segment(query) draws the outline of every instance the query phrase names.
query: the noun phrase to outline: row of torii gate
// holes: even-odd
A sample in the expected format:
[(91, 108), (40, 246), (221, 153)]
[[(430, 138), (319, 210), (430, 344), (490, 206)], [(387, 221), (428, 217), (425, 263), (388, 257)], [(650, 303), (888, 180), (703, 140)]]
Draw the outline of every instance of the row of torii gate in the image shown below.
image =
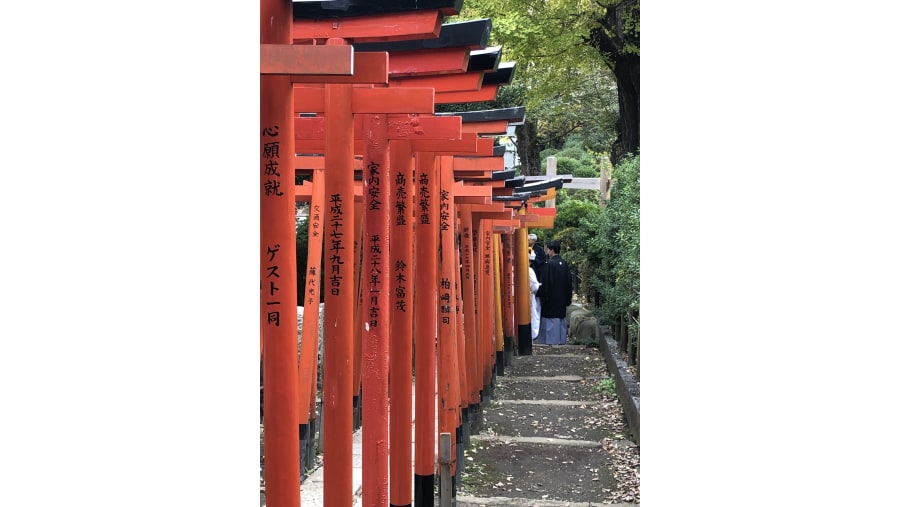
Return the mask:
[[(463, 0), (301, 2), (261, 0), (261, 168), (261, 357), (263, 366), (266, 503), (269, 507), (300, 506), (301, 454), (302, 435), (315, 427), (319, 320), (323, 319), (322, 451), (324, 458), (324, 505), (352, 506), (352, 440), (355, 402), (362, 400), (362, 506), (433, 506), (437, 433), (456, 436), (449, 458), (451, 474), (456, 477), (461, 428), (475, 415), (512, 353), (531, 354), (527, 228), (551, 228), (556, 209), (528, 206), (554, 197), (564, 178), (528, 183), (504, 167), (503, 148), (494, 146), (493, 138), (524, 119), (524, 107), (464, 113), (434, 114), (434, 105), (494, 100), (498, 86), (511, 82), (515, 64), (500, 62), (501, 47), (487, 47), (490, 19), (444, 24), (444, 17), (459, 13)], [(309, 202), (309, 258), (303, 295), (305, 312), (298, 361), (295, 202)], [(324, 295), (324, 316), (318, 315), (320, 294)]]

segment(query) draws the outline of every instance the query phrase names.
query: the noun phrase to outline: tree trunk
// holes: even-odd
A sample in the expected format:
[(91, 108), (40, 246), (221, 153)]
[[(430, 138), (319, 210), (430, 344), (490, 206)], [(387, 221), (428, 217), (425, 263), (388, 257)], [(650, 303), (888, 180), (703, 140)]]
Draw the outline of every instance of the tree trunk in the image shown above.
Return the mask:
[(637, 152), (639, 148), (639, 112), (640, 80), (639, 29), (640, 7), (639, 2), (632, 0), (621, 0), (613, 5), (609, 5), (596, 20), (597, 24), (591, 31), (589, 43), (599, 51), (616, 78), (618, 96), (619, 116), (616, 126), (618, 136), (611, 149), (610, 160), (614, 166), (627, 154)]
[(610, 158), (613, 165), (617, 165), (625, 155), (637, 153), (640, 143), (640, 135), (639, 122), (640, 118), (639, 107), (640, 63), (638, 55), (626, 54), (616, 58), (613, 72), (616, 78), (618, 94), (619, 114), (619, 119), (616, 124), (618, 135), (612, 147)]
[(541, 170), (540, 153), (537, 142), (537, 132), (535, 123), (526, 119), (522, 125), (516, 126), (517, 150), (521, 166), (521, 174), (525, 176), (533, 176), (541, 174)]

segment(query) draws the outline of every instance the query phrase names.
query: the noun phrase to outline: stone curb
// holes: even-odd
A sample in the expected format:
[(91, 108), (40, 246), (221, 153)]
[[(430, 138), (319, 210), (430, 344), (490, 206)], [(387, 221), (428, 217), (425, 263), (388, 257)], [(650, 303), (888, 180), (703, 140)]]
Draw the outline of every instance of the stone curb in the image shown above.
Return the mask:
[(617, 343), (608, 328), (604, 326), (598, 328), (600, 348), (606, 361), (608, 369), (615, 379), (618, 397), (626, 417), (628, 425), (636, 444), (640, 446), (640, 395), (639, 386), (631, 373), (627, 368), (627, 364), (620, 356)]

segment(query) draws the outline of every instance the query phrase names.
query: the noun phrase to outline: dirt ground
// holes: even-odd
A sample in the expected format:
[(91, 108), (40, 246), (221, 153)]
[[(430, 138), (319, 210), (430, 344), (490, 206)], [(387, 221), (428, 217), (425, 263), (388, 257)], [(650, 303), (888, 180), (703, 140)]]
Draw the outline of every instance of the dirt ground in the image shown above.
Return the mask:
[(639, 450), (629, 434), (623, 411), (613, 390), (609, 389), (610, 375), (598, 350), (579, 346), (546, 347), (536, 345), (533, 356), (515, 356), (505, 375), (498, 378), (491, 403), (483, 409), (483, 420), (480, 433), (472, 436), (470, 446), (465, 450), (466, 461), (458, 493), (459, 505), (478, 505), (477, 498), (531, 499), (539, 506), (541, 500), (592, 503), (640, 503)]

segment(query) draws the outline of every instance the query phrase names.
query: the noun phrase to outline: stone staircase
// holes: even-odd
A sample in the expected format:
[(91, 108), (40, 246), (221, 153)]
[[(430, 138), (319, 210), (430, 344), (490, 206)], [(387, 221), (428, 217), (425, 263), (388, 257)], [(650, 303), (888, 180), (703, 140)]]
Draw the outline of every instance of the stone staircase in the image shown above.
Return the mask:
[(583, 506), (603, 504), (636, 505), (639, 501), (639, 450), (629, 432), (622, 407), (618, 402), (612, 378), (599, 349), (573, 345), (551, 347), (536, 345), (531, 356), (514, 356), (512, 364), (505, 367), (505, 375), (498, 378), (491, 403), (483, 407), (478, 433), (471, 435), (456, 499), (456, 506), (474, 507), (494, 505), (517, 506)]

